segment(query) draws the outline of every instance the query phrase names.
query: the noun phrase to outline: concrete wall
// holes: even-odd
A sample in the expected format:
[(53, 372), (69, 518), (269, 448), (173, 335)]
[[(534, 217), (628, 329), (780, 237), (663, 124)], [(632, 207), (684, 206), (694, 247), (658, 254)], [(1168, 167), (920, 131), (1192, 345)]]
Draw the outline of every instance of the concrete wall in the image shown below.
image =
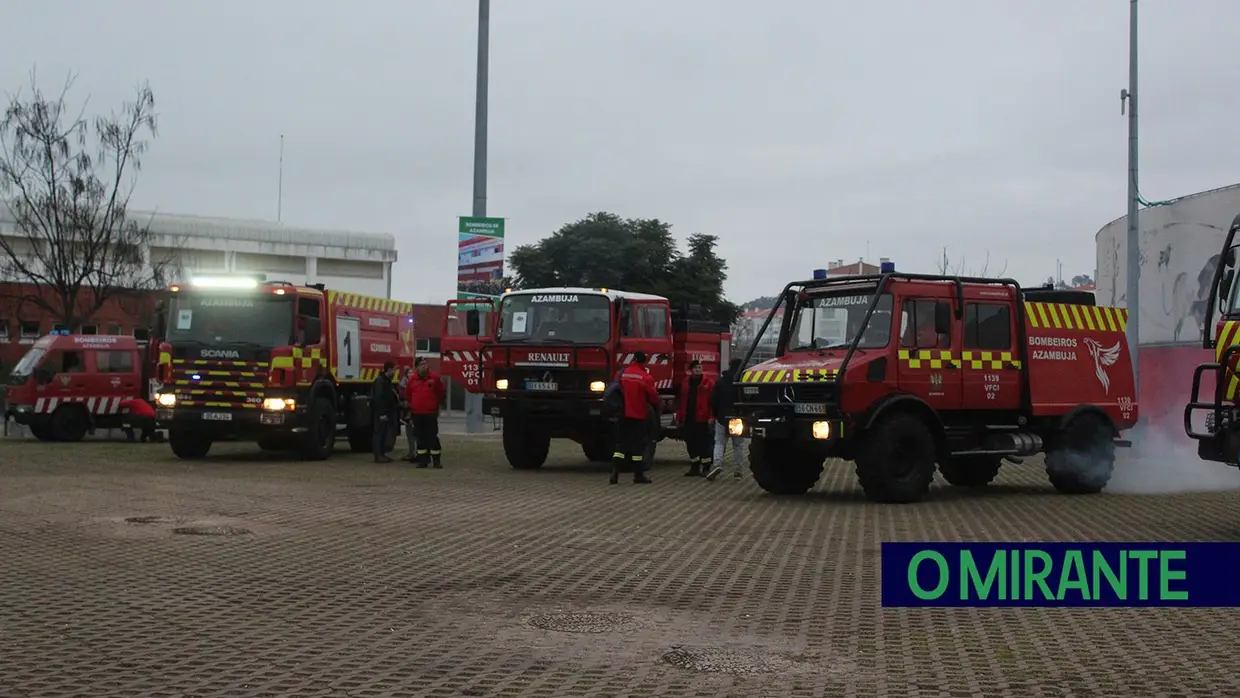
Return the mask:
[[(1139, 217), (1141, 246), (1140, 344), (1145, 345), (1188, 345), (1200, 342), (1209, 287), (1228, 226), (1240, 210), (1240, 184), (1181, 198), (1171, 205), (1144, 209)], [(1126, 290), (1127, 218), (1123, 217), (1106, 225), (1096, 234), (1097, 256), (1097, 297), (1100, 304), (1127, 307)]]

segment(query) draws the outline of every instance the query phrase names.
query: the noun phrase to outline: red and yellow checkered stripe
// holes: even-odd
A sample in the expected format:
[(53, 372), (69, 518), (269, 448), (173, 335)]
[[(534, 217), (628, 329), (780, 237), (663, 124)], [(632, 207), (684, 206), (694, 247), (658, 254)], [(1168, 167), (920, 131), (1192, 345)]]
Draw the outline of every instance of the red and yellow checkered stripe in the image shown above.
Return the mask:
[[(1240, 321), (1232, 320), (1224, 320), (1219, 325), (1216, 342), (1216, 363), (1223, 364), (1224, 355), (1227, 349), (1240, 343)], [(1223, 370), (1227, 379), (1227, 385), (1224, 398), (1230, 401), (1235, 401), (1240, 379), (1236, 371), (1236, 362), (1233, 358), (1229, 365), (1224, 365)]]

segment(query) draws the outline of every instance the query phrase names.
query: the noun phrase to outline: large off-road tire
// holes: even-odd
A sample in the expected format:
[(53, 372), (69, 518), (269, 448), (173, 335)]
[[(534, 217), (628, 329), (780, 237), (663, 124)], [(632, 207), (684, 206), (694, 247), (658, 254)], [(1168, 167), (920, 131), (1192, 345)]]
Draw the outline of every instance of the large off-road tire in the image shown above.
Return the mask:
[(74, 442), (81, 441), (87, 433), (90, 427), (89, 415), (81, 405), (75, 404), (60, 406), (52, 416), (49, 426), (49, 433), (54, 440), (64, 442)]
[(936, 468), (936, 442), (928, 425), (915, 414), (898, 412), (884, 416), (863, 435), (855, 457), (857, 479), (869, 500), (886, 503), (910, 503), (920, 501), (929, 490)]
[(520, 470), (529, 470), (541, 468), (545, 462), (549, 451), (550, 441), (549, 435), (544, 432), (525, 429), (519, 421), (505, 419), (503, 426), (502, 438), (505, 455), (512, 468)]
[(319, 461), (329, 459), (334, 449), (337, 424), (336, 412), (330, 400), (320, 397), (312, 402), (306, 421), (307, 431), (301, 434), (296, 445), (296, 451), (299, 457), (304, 460)]
[(45, 442), (53, 441), (55, 440), (48, 425), (44, 424), (31, 424), (28, 428), (30, 432), (37, 440)]
[(939, 472), (948, 483), (954, 486), (969, 488), (983, 488), (990, 484), (997, 475), (1002, 465), (1002, 457), (993, 455), (966, 455), (950, 457), (944, 462), (939, 464)]
[(769, 440), (755, 437), (750, 444), (748, 457), (751, 472), (756, 483), (765, 491), (779, 495), (801, 495), (813, 488), (822, 474), (825, 458), (820, 452), (791, 440)]
[(1046, 468), (1050, 483), (1062, 494), (1097, 494), (1105, 488), (1113, 473), (1115, 457), (1114, 430), (1108, 420), (1094, 413), (1084, 413), (1072, 419), (1065, 429), (1060, 447), (1046, 454)]
[(201, 459), (207, 455), (212, 445), (212, 439), (205, 435), (191, 431), (174, 429), (169, 432), (169, 443), (173, 452), (177, 457), (188, 460)]
[(610, 463), (614, 455), (615, 449), (612, 439), (604, 437), (596, 437), (582, 443), (582, 447), (583, 453), (587, 460), (593, 463)]

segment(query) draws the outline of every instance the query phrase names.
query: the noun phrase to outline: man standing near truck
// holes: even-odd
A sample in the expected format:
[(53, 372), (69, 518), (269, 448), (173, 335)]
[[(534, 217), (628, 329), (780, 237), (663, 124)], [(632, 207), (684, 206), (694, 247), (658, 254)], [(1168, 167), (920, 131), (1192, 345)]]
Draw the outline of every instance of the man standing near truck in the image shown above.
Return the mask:
[(440, 404), (446, 393), (446, 387), (438, 375), (429, 370), (429, 362), (424, 356), (415, 361), (415, 374), (409, 377), (405, 390), (406, 401), (410, 412), (416, 446), (416, 455), (414, 460), (419, 468), (425, 468), (431, 463), (436, 470), (442, 468), (441, 459), (442, 449), (439, 437), (439, 427), (438, 420)]
[(389, 463), (393, 460), (386, 454), (390, 450), (389, 442), (394, 441), (392, 437), (396, 428), (399, 415), (399, 398), (392, 380), (395, 370), (395, 362), (386, 361), (381, 373), (371, 385), (370, 402), (373, 433), (372, 438), (372, 447), (375, 463)]
[(706, 476), (712, 462), (711, 445), (711, 419), (712, 415), (710, 404), (711, 391), (714, 383), (703, 375), (703, 368), (700, 361), (694, 360), (689, 364), (690, 374), (686, 378), (679, 391), (676, 420), (681, 427), (691, 463), (690, 468), (684, 475), (688, 477)]
[(633, 361), (616, 376), (624, 399), (624, 410), (618, 421), (616, 436), (616, 449), (613, 455), (613, 464), (610, 483), (617, 484), (620, 470), (629, 462), (634, 470), (634, 484), (647, 484), (652, 482), (647, 473), (650, 464), (643, 462), (648, 442), (652, 437), (648, 423), (648, 414), (659, 409), (659, 397), (654, 380), (646, 367), (647, 357), (644, 352), (639, 351), (634, 354)]
[(727, 428), (728, 419), (732, 416), (735, 402), (735, 382), (741, 371), (742, 363), (741, 359), (732, 359), (728, 369), (715, 385), (711, 394), (711, 408), (715, 418), (713, 461), (707, 479), (713, 480), (722, 474), (725, 448), (729, 440), (732, 446), (732, 477), (738, 480), (742, 477), (745, 455), (745, 439), (740, 436), (729, 436)]

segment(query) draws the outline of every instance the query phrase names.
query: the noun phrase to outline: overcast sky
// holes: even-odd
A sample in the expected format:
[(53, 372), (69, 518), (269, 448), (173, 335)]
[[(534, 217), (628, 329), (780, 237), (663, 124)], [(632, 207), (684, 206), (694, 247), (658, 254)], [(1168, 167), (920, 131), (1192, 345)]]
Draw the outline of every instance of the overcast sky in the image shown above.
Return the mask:
[[(1128, 2), (1121, 0), (770, 0), (492, 0), (489, 214), (508, 218), (510, 245), (532, 242), (593, 210), (669, 220), (678, 234), (713, 233), (730, 265), (729, 292), (738, 302), (769, 293), (833, 259), (890, 256), (903, 269), (929, 270), (946, 246), (951, 259), (978, 273), (989, 250), (991, 273), (1003, 268), (1024, 282), (1044, 281), (1061, 257), (1065, 277), (1095, 269), (1094, 232), (1125, 211), (1126, 132), (1118, 95), (1127, 82)], [(279, 135), (285, 134), (284, 222), (289, 225), (393, 234), (399, 243), (396, 297), (423, 302), (443, 301), (454, 293), (457, 215), (470, 214), (477, 1), (409, 0), (216, 2), (19, 0), (0, 10), (0, 82), (9, 92), (24, 85), (32, 65), (54, 87), (69, 70), (78, 72), (77, 95), (99, 109), (119, 104), (147, 79), (156, 93), (161, 128), (132, 205), (169, 212), (271, 219), (276, 218)], [(1236, 140), (1239, 3), (1234, 0), (1142, 0), (1142, 191), (1147, 199), (1165, 198), (1240, 182), (1240, 140)]]

